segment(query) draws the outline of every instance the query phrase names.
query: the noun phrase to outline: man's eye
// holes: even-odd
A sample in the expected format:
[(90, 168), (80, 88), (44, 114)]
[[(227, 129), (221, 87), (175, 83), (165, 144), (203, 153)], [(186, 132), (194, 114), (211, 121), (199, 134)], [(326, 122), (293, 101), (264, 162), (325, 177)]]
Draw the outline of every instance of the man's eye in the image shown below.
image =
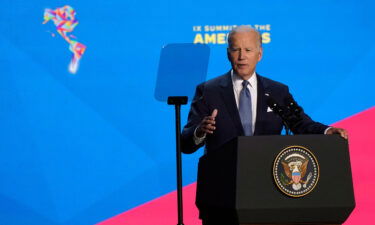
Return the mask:
[(246, 49), (246, 52), (252, 52), (254, 50), (252, 49)]

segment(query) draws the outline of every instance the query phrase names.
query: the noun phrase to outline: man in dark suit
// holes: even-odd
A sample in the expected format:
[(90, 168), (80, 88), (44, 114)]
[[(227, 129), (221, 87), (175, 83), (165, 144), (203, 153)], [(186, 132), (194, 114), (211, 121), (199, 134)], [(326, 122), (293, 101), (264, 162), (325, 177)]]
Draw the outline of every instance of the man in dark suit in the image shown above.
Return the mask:
[[(271, 80), (261, 76), (255, 72), (257, 63), (261, 60), (262, 56), (261, 36), (259, 32), (247, 26), (239, 26), (231, 31), (228, 37), (228, 42), (227, 55), (232, 67), (232, 71), (197, 86), (195, 96), (192, 102), (187, 124), (184, 128), (182, 134), (182, 151), (185, 153), (192, 153), (205, 144), (205, 154), (209, 154), (222, 146), (229, 141), (238, 136), (266, 135), (281, 134), (283, 123), (280, 117), (275, 114), (267, 105), (266, 99), (268, 95), (273, 97), (276, 102), (283, 103), (285, 99), (293, 99), (287, 86), (278, 82)], [(300, 118), (292, 127), (292, 131), (296, 134), (340, 134), (343, 138), (347, 138), (347, 131), (340, 128), (330, 127), (314, 121), (302, 111)], [(219, 224), (218, 221), (212, 223), (205, 220), (205, 215), (200, 214), (204, 225), (209, 224)], [(224, 224), (228, 225), (228, 221)]]

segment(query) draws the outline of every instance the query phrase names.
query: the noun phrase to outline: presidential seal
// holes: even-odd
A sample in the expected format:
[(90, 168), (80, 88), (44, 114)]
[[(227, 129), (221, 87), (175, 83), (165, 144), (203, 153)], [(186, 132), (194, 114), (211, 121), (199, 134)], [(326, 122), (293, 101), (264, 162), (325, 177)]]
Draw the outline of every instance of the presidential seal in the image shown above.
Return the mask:
[(289, 196), (294, 197), (301, 197), (306, 195), (310, 193), (315, 187), (318, 181), (319, 177), (319, 166), (317, 161), (315, 157), (311, 151), (304, 147), (300, 146), (289, 146), (281, 151), (277, 156), (274, 162), (273, 171), (273, 176), (276, 184), (279, 189), (284, 193)]

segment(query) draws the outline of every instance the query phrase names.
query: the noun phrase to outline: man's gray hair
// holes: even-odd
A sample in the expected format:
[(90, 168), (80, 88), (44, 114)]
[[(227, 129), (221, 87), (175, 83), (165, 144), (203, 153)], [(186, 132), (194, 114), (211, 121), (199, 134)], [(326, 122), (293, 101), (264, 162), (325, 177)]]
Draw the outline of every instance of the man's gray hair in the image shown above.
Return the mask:
[(259, 31), (255, 29), (248, 25), (241, 25), (234, 28), (229, 32), (227, 40), (228, 42), (228, 46), (230, 47), (232, 39), (232, 37), (235, 33), (244, 32), (255, 32), (256, 35), (258, 40), (258, 47), (260, 48), (262, 45), (262, 37)]

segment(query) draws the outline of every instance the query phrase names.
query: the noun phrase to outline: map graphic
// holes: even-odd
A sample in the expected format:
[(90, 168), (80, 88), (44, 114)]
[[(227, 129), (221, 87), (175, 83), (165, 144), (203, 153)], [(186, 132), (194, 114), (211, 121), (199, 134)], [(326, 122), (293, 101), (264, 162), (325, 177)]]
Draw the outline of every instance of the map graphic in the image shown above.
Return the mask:
[(86, 46), (75, 39), (77, 39), (73, 34), (68, 35), (68, 33), (71, 33), (78, 24), (78, 20), (75, 18), (76, 14), (75, 10), (71, 6), (67, 5), (65, 6), (54, 10), (50, 9), (45, 9), (44, 14), (44, 19), (43, 24), (47, 24), (51, 19), (56, 27), (57, 31), (69, 44), (69, 50), (73, 53), (71, 61), (68, 68), (68, 71), (73, 74), (77, 73), (79, 66), (79, 62), (86, 49)]

